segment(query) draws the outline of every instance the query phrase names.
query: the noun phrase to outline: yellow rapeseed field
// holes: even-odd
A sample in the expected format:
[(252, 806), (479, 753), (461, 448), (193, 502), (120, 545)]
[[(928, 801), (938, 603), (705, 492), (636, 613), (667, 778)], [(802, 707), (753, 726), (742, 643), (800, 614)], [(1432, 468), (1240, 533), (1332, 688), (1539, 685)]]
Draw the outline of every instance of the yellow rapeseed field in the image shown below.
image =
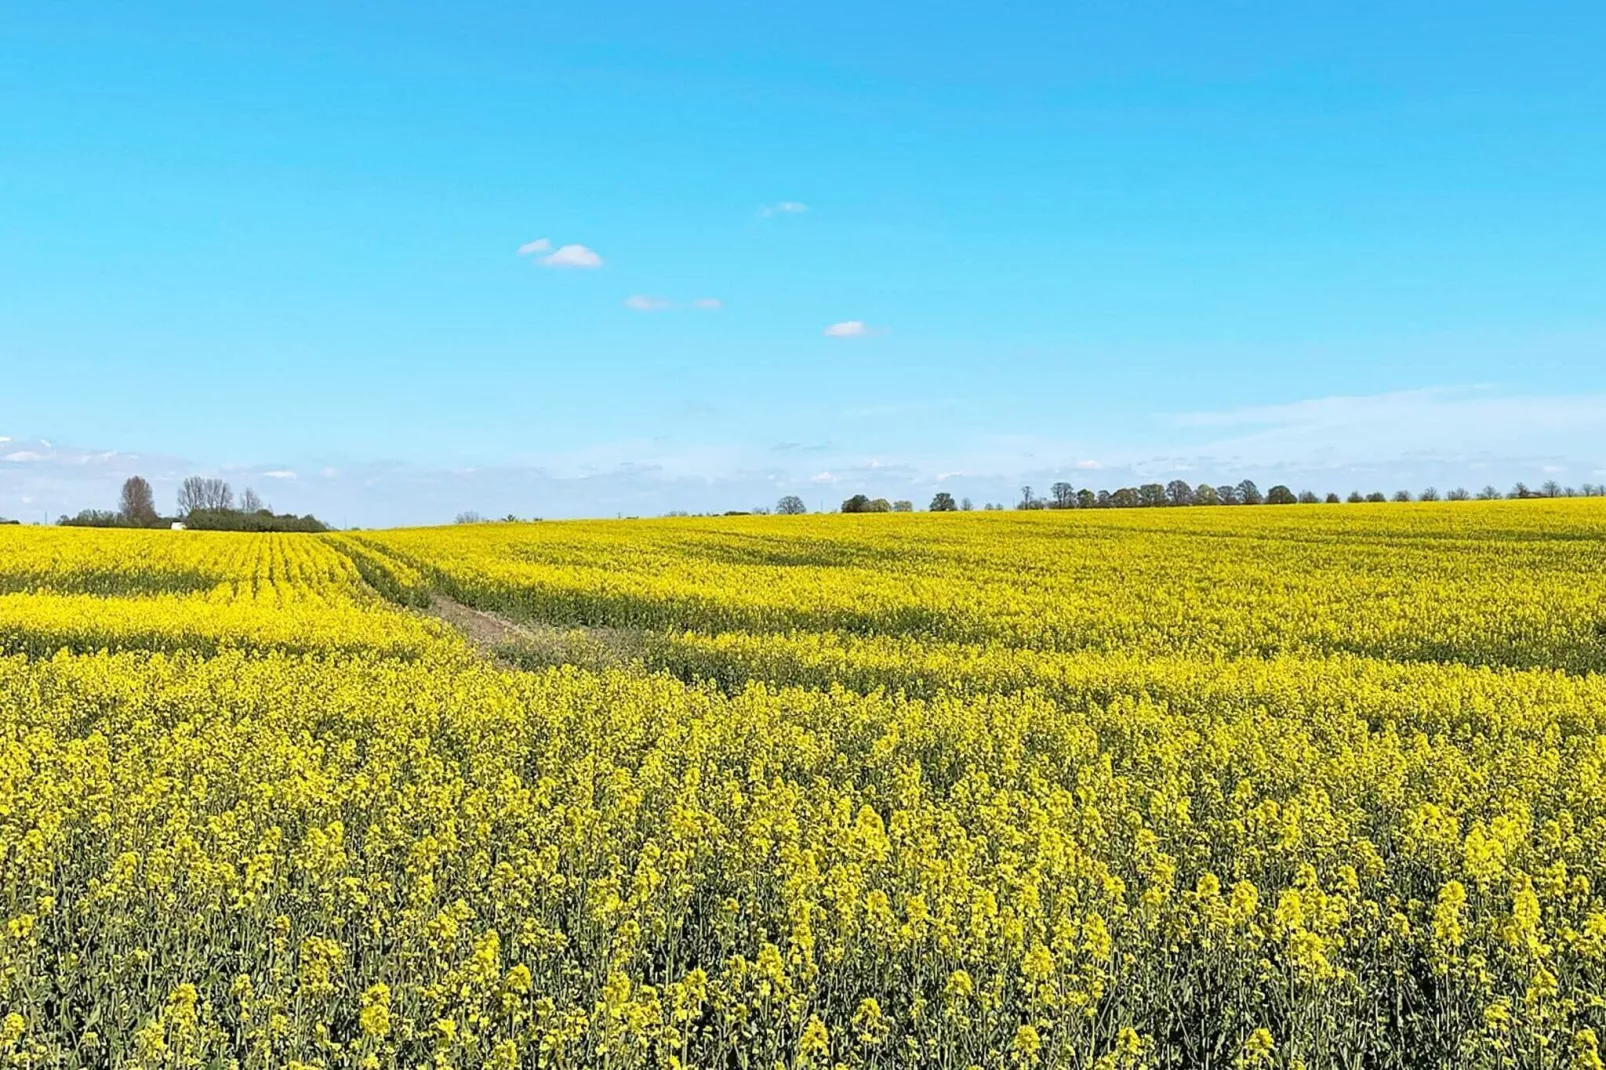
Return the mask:
[[(1601, 1068), (1606, 992), (1606, 507), (1584, 500), (505, 524), (320, 536), (0, 527), (0, 1065), (35, 1068), (646, 1067), (726, 1068), (1327, 1067)], [(578, 666), (509, 642), (492, 657), (422, 610), (443, 597), (610, 652)]]

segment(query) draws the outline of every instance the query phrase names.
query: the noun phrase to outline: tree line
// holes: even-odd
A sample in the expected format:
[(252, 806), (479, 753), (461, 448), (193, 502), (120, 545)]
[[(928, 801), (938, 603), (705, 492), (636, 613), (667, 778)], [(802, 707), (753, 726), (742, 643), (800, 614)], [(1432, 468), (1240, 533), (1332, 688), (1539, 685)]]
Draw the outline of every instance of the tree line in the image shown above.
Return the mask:
[(57, 524), (65, 526), (137, 528), (168, 528), (178, 524), (190, 529), (260, 532), (321, 532), (329, 529), (313, 515), (275, 514), (251, 488), (246, 488), (237, 503), (230, 484), (223, 479), (194, 476), (184, 479), (177, 496), (177, 513), (171, 517), (159, 514), (151, 484), (136, 474), (122, 484), (116, 510), (85, 509), (75, 516), (61, 516)]
[[(1505, 493), (1490, 484), (1475, 493), (1459, 486), (1442, 494), (1432, 485), (1417, 493), (1402, 489), (1393, 493), (1352, 491), (1343, 499), (1336, 493), (1321, 495), (1307, 489), (1297, 492), (1280, 483), (1263, 492), (1253, 481), (1246, 479), (1234, 484), (1192, 484), (1179, 479), (1163, 484), (1155, 482), (1112, 490), (1077, 488), (1067, 482), (1054, 482), (1046, 496), (1039, 496), (1030, 485), (1023, 486), (1013, 509), (1080, 509), (1234, 505), (1452, 501), (1606, 496), (1606, 485), (1586, 483), (1577, 488), (1548, 481), (1533, 489), (1520, 481)], [(860, 492), (841, 502), (841, 513), (914, 512), (913, 501), (872, 498)], [(976, 508), (970, 497), (956, 499), (950, 492), (936, 492), (927, 509), (932, 512), (971, 511)], [(795, 494), (781, 497), (773, 512), (782, 515), (798, 515), (809, 511), (801, 498)], [(994, 502), (981, 506), (986, 511), (1006, 510), (1005, 504)], [(754, 513), (769, 513), (768, 509), (758, 508)]]

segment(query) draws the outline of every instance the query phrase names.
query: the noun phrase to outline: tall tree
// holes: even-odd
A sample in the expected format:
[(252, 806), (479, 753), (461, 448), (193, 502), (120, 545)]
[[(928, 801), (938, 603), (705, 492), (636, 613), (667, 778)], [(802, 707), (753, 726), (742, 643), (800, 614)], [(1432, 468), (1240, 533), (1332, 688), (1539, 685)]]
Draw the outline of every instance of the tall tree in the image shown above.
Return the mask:
[(184, 480), (178, 495), (178, 508), (181, 516), (197, 510), (227, 510), (232, 508), (233, 502), (232, 490), (227, 482), (221, 479), (192, 476)]
[(1202, 506), (1212, 506), (1220, 504), (1220, 500), (1217, 488), (1207, 483), (1201, 483), (1194, 491), (1194, 504)]
[(862, 513), (871, 511), (871, 501), (867, 495), (859, 492), (843, 502), (840, 511), (844, 513)]
[(1217, 487), (1218, 502), (1223, 505), (1236, 505), (1241, 503), (1237, 486), (1229, 484), (1224, 484)]
[(158, 520), (153, 491), (149, 482), (142, 477), (135, 475), (126, 480), (122, 486), (120, 497), (119, 512), (128, 524), (138, 526), (150, 526), (155, 524)]
[(1165, 487), (1158, 483), (1148, 483), (1140, 486), (1137, 490), (1140, 505), (1147, 507), (1154, 507), (1166, 504)]
[(956, 511), (958, 507), (951, 493), (943, 491), (935, 494), (929, 506), (930, 512), (939, 512)]
[(1287, 486), (1279, 484), (1271, 488), (1266, 497), (1265, 501), (1269, 504), (1293, 504), (1297, 502), (1297, 496)]
[(1264, 499), (1256, 484), (1252, 480), (1245, 479), (1237, 485), (1237, 496), (1240, 502), (1245, 505), (1258, 505), (1263, 503)]
[(254, 514), (265, 510), (265, 505), (253, 489), (247, 487), (240, 498), (240, 511), (249, 514)]
[(1073, 486), (1069, 482), (1060, 481), (1053, 484), (1050, 488), (1052, 507), (1058, 509), (1074, 508), (1076, 504), (1075, 494)]
[(807, 512), (806, 506), (800, 496), (794, 495), (786, 495), (779, 499), (775, 511), (780, 515), (800, 515)]
[(1022, 509), (1032, 509), (1036, 507), (1036, 500), (1033, 495), (1033, 488), (1029, 485), (1025, 485), (1021, 487), (1021, 498), (1017, 508)]
[(1193, 488), (1185, 480), (1177, 479), (1166, 484), (1165, 495), (1168, 504), (1175, 506), (1183, 506), (1195, 504), (1195, 494)]

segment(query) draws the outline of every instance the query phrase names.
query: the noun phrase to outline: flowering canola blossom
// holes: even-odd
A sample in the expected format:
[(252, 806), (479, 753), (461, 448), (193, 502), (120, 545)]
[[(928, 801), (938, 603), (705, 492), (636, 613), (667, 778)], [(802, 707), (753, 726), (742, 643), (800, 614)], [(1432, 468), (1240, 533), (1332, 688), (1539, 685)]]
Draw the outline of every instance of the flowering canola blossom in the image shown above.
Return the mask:
[[(1587, 501), (1047, 513), (740, 518), (495, 525), (325, 536), (0, 528), (0, 1066), (73, 1067), (1600, 1067), (1606, 987), (1606, 509)], [(535, 626), (559, 625), (558, 653), (510, 644), (493, 661), (419, 609), (441, 594)]]

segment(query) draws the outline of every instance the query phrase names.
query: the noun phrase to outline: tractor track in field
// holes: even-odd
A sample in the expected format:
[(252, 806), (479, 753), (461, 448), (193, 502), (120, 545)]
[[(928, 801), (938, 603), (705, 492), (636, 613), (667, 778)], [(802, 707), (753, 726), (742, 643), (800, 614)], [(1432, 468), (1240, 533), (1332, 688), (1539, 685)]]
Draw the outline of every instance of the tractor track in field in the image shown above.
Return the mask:
[(463, 635), (481, 654), (504, 669), (538, 669), (567, 665), (594, 670), (642, 665), (647, 642), (646, 632), (626, 629), (516, 622), (491, 611), (477, 609), (436, 591), (431, 593), (431, 607), (422, 611), (446, 623)]

